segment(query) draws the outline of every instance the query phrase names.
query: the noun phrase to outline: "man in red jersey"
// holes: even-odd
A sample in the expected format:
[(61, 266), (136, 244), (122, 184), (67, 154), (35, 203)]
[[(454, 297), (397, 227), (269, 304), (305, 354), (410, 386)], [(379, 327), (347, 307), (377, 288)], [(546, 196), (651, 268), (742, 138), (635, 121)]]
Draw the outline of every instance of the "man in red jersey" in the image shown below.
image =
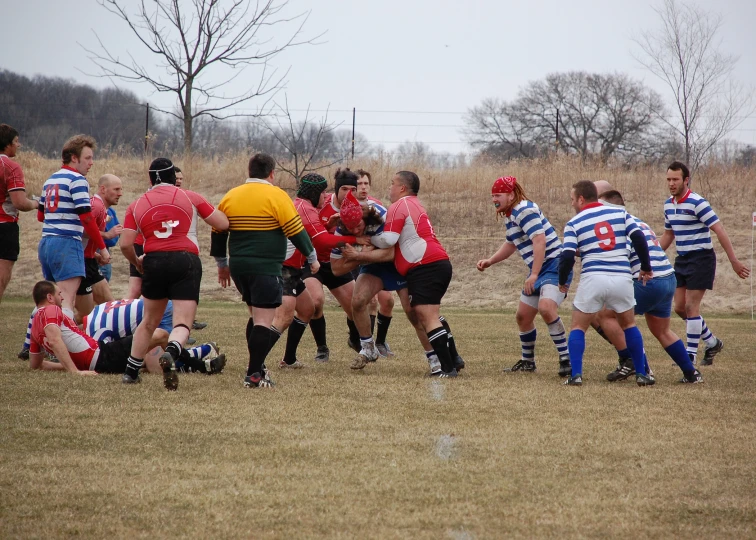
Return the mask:
[(419, 177), (412, 171), (399, 171), (393, 177), (389, 194), (392, 203), (388, 210), (384, 232), (371, 238), (373, 245), (379, 248), (395, 247), (394, 263), (399, 273), (407, 278), (407, 286), (411, 305), (416, 316), (428, 335), (428, 339), (441, 363), (441, 370), (437, 376), (441, 378), (456, 377), (458, 374), (449, 345), (450, 330), (447, 323), (440, 320), (440, 303), (452, 278), (452, 266), (446, 252), (436, 237), (426, 211), (417, 198), (420, 187)]
[[(30, 362), (32, 369), (55, 371), (66, 371), (80, 375), (95, 375), (99, 373), (122, 373), (126, 365), (132, 340), (131, 336), (106, 343), (97, 341), (80, 330), (76, 323), (62, 311), (63, 295), (60, 288), (51, 281), (41, 281), (35, 284), (33, 291), (33, 299), (38, 309), (33, 319), (31, 331)], [(147, 367), (149, 372), (160, 372), (160, 367), (157, 356), (150, 356), (147, 360)], [(150, 339), (150, 350), (165, 344), (163, 339)], [(57, 358), (59, 363), (44, 360), (43, 350)]]
[[(160, 358), (166, 390), (176, 390), (179, 384), (174, 362), (179, 357), (188, 338), (197, 308), (202, 270), (197, 240), (197, 217), (201, 218), (215, 229), (221, 231), (229, 227), (227, 216), (215, 209), (202, 195), (175, 187), (175, 171), (172, 162), (166, 158), (157, 158), (150, 165), (149, 175), (152, 188), (127, 209), (121, 241), (121, 248), (127, 258), (142, 274), (142, 295), (145, 299), (144, 318), (135, 332), (131, 352), (122, 381), (127, 384), (139, 382), (138, 374), (151, 337), (163, 316), (168, 299), (172, 299), (174, 308), (173, 326), (166, 349)], [(144, 236), (144, 257), (137, 257), (133, 245), (138, 232)]]
[(16, 162), (10, 159), (15, 157), (20, 147), (18, 131), (6, 124), (0, 124), (0, 301), (11, 278), (13, 266), (18, 257), (20, 250), (18, 219), (18, 211), (31, 211), (37, 209), (37, 202), (26, 197), (25, 183), (22, 169)]

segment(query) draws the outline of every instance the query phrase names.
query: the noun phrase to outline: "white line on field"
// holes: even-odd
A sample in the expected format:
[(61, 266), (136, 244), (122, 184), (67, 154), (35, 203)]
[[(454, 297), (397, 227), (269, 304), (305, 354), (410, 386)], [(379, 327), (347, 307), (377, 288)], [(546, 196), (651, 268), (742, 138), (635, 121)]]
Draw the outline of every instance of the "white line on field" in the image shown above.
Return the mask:
[(443, 401), (445, 397), (445, 385), (435, 378), (431, 380), (429, 388), (430, 388), (431, 398), (436, 401)]
[(435, 453), (442, 460), (447, 461), (453, 458), (456, 452), (455, 445), (456, 442), (454, 436), (450, 435), (441, 435), (436, 441)]

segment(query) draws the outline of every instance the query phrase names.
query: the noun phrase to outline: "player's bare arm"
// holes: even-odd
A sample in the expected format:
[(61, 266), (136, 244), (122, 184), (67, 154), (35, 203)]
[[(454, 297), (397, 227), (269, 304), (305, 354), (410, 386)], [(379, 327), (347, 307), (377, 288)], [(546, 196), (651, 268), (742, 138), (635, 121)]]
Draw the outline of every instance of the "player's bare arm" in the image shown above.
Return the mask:
[(479, 260), (475, 267), (481, 272), (493, 265), (505, 260), (517, 251), (516, 246), (510, 242), (505, 242), (494, 255), (487, 259)]
[(717, 222), (709, 228), (716, 234), (720, 244), (725, 251), (735, 273), (742, 279), (744, 279), (750, 276), (750, 270), (746, 265), (739, 261), (735, 254), (734, 249), (727, 233), (721, 222)]
[(12, 205), (18, 210), (21, 211), (26, 212), (38, 209), (38, 201), (36, 200), (27, 198), (25, 190), (18, 189), (20, 190), (14, 190), (9, 192), (10, 197)]
[(394, 247), (383, 249), (376, 249), (372, 246), (364, 246), (361, 251), (352, 246), (348, 246), (342, 251), (342, 255), (348, 260), (356, 261), (359, 264), (369, 264), (387, 262), (392, 262), (394, 259), (395, 251)]
[(63, 340), (61, 331), (59, 327), (53, 324), (49, 324), (44, 328), (45, 338), (50, 348), (54, 354), (66, 371), (80, 375), (96, 375), (96, 372), (78, 370), (70, 356)]
[(137, 235), (136, 231), (129, 229), (124, 229), (122, 232), (119, 244), (121, 251), (124, 256), (131, 264), (135, 266), (140, 273), (143, 273), (142, 264), (142, 259), (138, 257), (134, 248), (134, 242)]
[(666, 251), (674, 241), (675, 237), (673, 230), (665, 230), (661, 237), (659, 239), (659, 243), (662, 250)]
[(65, 371), (66, 369), (62, 364), (48, 361), (44, 359), (44, 353), (31, 353), (29, 358), (30, 362), (30, 366), (32, 370), (55, 371)]
[(228, 230), (229, 226), (229, 221), (227, 216), (221, 210), (215, 209), (204, 221), (209, 225), (216, 231), (224, 231)]

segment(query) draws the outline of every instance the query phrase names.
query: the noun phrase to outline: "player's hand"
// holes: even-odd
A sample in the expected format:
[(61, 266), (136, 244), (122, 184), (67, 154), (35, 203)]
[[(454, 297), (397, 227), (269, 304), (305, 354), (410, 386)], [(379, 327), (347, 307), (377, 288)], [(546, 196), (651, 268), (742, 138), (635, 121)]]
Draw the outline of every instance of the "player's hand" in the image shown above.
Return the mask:
[(143, 268), (143, 261), (144, 255), (141, 255), (143, 256), (138, 257), (135, 265), (134, 265), (139, 273), (142, 274), (144, 273)]
[(102, 262), (103, 260), (102, 256), (97, 252), (96, 251), (94, 257), (98, 265), (103, 266), (105, 263)]
[(732, 265), (733, 269), (738, 276), (742, 279), (747, 279), (750, 275), (750, 269), (738, 260), (736, 260)]
[(358, 252), (353, 245), (347, 244), (341, 250), (342, 257), (347, 261), (352, 261), (356, 259)]
[(559, 291), (564, 294), (567, 294), (569, 290), (569, 285), (565, 285), (559, 285)]
[(482, 272), (487, 268), (491, 267), (491, 263), (489, 259), (485, 259), (483, 260), (479, 260), (476, 265), (477, 270), (481, 271)]
[(652, 271), (648, 271), (640, 270), (639, 275), (639, 279), (642, 283), (644, 287), (645, 286), (647, 282), (653, 278), (653, 273)]
[(531, 275), (524, 281), (524, 291), (526, 295), (532, 295), (534, 291), (535, 287), (535, 283), (537, 279), (537, 275)]
[(100, 258), (97, 262), (101, 265), (106, 265), (110, 263), (111, 261), (111, 257), (109, 252), (107, 248), (103, 249), (99, 252), (100, 256)]
[(318, 272), (320, 268), (320, 264), (319, 261), (316, 260), (316, 261), (310, 264), (310, 271), (313, 275), (317, 273)]
[(85, 376), (96, 376), (98, 372), (94, 371), (78, 371), (76, 372), (78, 375)]
[(324, 226), (328, 229), (335, 228), (340, 218), (339, 214), (335, 214), (331, 216), (330, 216), (328, 220), (324, 223)]
[(111, 239), (121, 235), (120, 234), (122, 233), (123, 229), (122, 225), (118, 224), (113, 227), (107, 232), (109, 235), (107, 239)]
[(367, 246), (371, 245), (371, 241), (369, 237), (367, 236), (363, 235), (361, 236), (357, 236), (356, 239), (356, 244), (358, 245)]
[(230, 272), (230, 267), (224, 267), (222, 268), (218, 268), (218, 281), (222, 288), (226, 288), (230, 285), (231, 281)]

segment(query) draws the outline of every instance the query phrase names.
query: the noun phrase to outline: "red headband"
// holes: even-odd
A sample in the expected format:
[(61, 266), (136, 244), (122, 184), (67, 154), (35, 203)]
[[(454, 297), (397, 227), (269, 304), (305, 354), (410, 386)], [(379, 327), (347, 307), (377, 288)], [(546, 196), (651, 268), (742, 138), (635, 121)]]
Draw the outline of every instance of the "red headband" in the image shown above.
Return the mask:
[(362, 208), (359, 202), (351, 191), (350, 191), (345, 198), (341, 205), (340, 212), (340, 218), (345, 227), (352, 229), (358, 226), (359, 222), (362, 220), (363, 214)]
[(493, 184), (491, 194), (512, 193), (517, 182), (516, 178), (511, 176), (498, 178)]

